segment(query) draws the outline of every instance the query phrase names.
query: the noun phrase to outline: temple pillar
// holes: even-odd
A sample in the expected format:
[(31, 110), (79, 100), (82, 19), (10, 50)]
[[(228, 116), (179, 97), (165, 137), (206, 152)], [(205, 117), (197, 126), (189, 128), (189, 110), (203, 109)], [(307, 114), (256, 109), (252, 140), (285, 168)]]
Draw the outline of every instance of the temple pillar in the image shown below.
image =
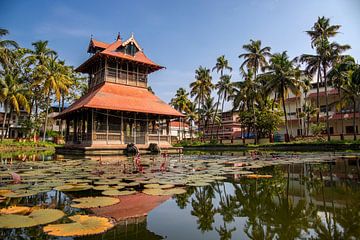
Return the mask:
[(106, 142), (108, 145), (109, 135), (109, 112), (110, 111), (106, 110)]
[(158, 144), (160, 144), (160, 133), (161, 127), (160, 118), (160, 114), (158, 117)]
[(78, 117), (79, 116), (75, 115), (74, 122), (74, 129), (73, 142), (75, 143), (77, 142), (78, 128), (77, 130), (78, 126)]
[(121, 112), (121, 129), (120, 134), (121, 134), (120, 138), (122, 138), (120, 140), (123, 145), (124, 143), (124, 127), (123, 116), (123, 112)]
[(148, 132), (149, 124), (148, 114), (146, 114), (146, 120), (145, 135), (145, 144), (147, 145), (149, 142), (149, 136)]
[(67, 141), (71, 140), (69, 139), (70, 127), (70, 121), (68, 116), (66, 119), (66, 124), (65, 137), (66, 141)]
[(134, 131), (133, 133), (134, 135), (134, 144), (136, 144), (136, 139), (137, 129), (136, 114), (135, 112), (134, 117), (134, 129), (133, 127)]

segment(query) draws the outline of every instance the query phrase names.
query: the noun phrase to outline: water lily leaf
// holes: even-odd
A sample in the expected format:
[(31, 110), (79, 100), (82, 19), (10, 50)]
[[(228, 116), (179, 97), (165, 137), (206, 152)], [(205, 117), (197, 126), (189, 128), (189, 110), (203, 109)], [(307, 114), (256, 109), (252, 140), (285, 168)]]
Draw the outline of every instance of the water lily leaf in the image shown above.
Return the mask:
[(39, 225), (41, 225), (53, 222), (63, 217), (65, 215), (62, 211), (54, 209), (37, 209), (39, 210), (34, 210), (30, 215), (26, 216), (16, 214), (0, 215), (0, 228), (20, 228), (31, 227)]
[(244, 177), (251, 179), (259, 179), (264, 178), (262, 179), (272, 178), (272, 175), (267, 175), (253, 174), (249, 174), (251, 175), (247, 175)]
[(60, 186), (54, 188), (55, 190), (65, 192), (70, 192), (83, 191), (88, 190), (92, 188), (92, 186), (85, 183), (81, 184), (67, 184)]
[(65, 215), (61, 210), (55, 209), (37, 209), (39, 210), (35, 210), (28, 216), (34, 219), (36, 221), (37, 225), (41, 225), (49, 223), (56, 221), (61, 218)]
[(92, 188), (95, 190), (99, 191), (103, 191), (108, 190), (115, 189), (113, 188), (108, 185), (99, 185)]
[(83, 236), (88, 235), (99, 234), (105, 232), (114, 226), (112, 222), (108, 219), (103, 217), (90, 216), (86, 215), (77, 215), (69, 217), (75, 223), (57, 224), (46, 225), (43, 229), (47, 234), (54, 236), (64, 237), (77, 236)]
[(181, 194), (186, 193), (186, 190), (182, 188), (178, 188), (166, 189), (166, 190), (158, 188), (147, 188), (149, 189), (144, 189), (143, 192), (144, 193), (148, 195), (163, 196), (170, 195)]
[(3, 196), (5, 194), (13, 192), (12, 191), (8, 189), (0, 189), (0, 196)]
[(2, 195), (5, 197), (12, 198), (17, 198), (26, 197), (38, 194), (39, 193), (38, 191), (28, 190), (17, 190), (14, 192), (10, 192)]
[(76, 204), (71, 204), (71, 207), (78, 208), (92, 208), (108, 206), (113, 205), (119, 202), (120, 201), (118, 198), (106, 197), (83, 197), (85, 198), (81, 198), (73, 199), (74, 202), (79, 202)]
[(18, 214), (23, 215), (29, 212), (30, 212), (31, 208), (30, 207), (22, 206), (11, 206), (7, 208), (4, 208), (0, 209), (0, 214)]

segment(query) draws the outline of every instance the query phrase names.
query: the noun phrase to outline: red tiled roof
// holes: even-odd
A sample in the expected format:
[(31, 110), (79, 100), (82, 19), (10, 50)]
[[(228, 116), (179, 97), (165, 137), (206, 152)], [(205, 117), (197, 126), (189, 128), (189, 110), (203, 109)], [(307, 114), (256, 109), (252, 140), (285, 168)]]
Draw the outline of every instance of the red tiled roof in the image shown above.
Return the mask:
[(91, 39), (91, 43), (89, 44), (92, 44), (93, 47), (97, 47), (106, 49), (109, 45), (108, 43), (103, 42), (93, 39)]
[[(329, 117), (329, 120), (339, 120), (343, 118), (344, 119), (353, 119), (353, 113), (348, 113), (340, 114), (342, 113), (337, 113)], [(359, 113), (355, 113), (355, 118), (359, 118), (360, 116), (360, 114)]]
[(147, 113), (180, 117), (185, 116), (171, 107), (156, 96), (148, 91), (146, 88), (142, 88), (105, 82), (95, 89), (82, 97), (61, 113), (58, 117), (64, 116), (66, 114), (82, 108), (88, 108), (103, 109), (123, 111)]
[[(332, 89), (328, 91), (328, 95), (334, 95), (338, 94), (338, 90), (336, 89)], [(312, 93), (308, 95), (307, 98), (313, 98), (317, 97), (317, 93)], [(325, 92), (323, 91), (321, 92), (319, 92), (319, 97), (323, 97), (325, 96)]]
[(116, 50), (121, 46), (128, 43), (133, 42), (137, 47), (138, 45), (136, 41), (133, 36), (123, 43), (119, 37), (115, 42), (114, 42), (110, 44), (106, 43), (93, 39), (91, 39), (89, 46), (97, 47), (103, 49), (91, 57), (77, 68), (76, 71), (83, 72), (85, 72), (88, 65), (88, 64), (96, 59), (101, 55), (114, 57), (145, 64), (150, 66), (153, 71), (155, 71), (164, 68), (164, 67), (159, 65), (155, 63), (146, 56), (140, 48), (138, 52), (136, 52), (134, 56), (117, 51)]
[[(179, 128), (180, 126), (180, 122), (178, 121), (174, 121), (170, 122), (170, 127), (172, 127)], [(181, 123), (181, 127), (189, 128), (188, 127), (190, 126), (186, 123)]]

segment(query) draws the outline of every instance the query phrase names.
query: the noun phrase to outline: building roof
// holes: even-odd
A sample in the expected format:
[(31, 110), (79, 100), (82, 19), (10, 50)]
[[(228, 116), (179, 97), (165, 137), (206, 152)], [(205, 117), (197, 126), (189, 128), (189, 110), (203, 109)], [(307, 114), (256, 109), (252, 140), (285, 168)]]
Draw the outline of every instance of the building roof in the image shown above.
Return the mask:
[[(144, 53), (140, 46), (136, 40), (133, 35), (130, 38), (123, 42), (119, 35), (114, 43), (107, 43), (96, 40), (91, 38), (88, 49), (88, 53), (96, 53), (77, 68), (76, 67), (76, 71), (87, 73), (87, 67), (93, 62), (100, 57), (104, 57), (105, 56), (118, 58), (143, 64), (147, 65), (151, 71), (155, 71), (164, 68), (164, 67), (157, 64), (148, 58)], [(133, 44), (138, 50), (134, 55), (123, 53), (125, 52), (118, 51), (118, 49), (124, 47), (129, 44)], [(97, 49), (97, 51), (92, 51), (92, 49)]]
[(179, 128), (180, 126), (183, 127), (188, 128), (189, 126), (187, 123), (181, 122), (181, 125), (179, 121), (171, 121), (170, 123), (170, 127)]
[(77, 110), (83, 108), (105, 109), (112, 110), (122, 111), (137, 112), (171, 116), (178, 117), (183, 117), (184, 115), (177, 111), (145, 88), (140, 88), (132, 86), (116, 84), (108, 82), (104, 82), (97, 87), (92, 91), (88, 93), (75, 102), (68, 108), (61, 113), (58, 117), (59, 118), (69, 113)]
[[(332, 89), (328, 91), (328, 95), (334, 95), (338, 94), (338, 90), (336, 89)], [(315, 92), (316, 93), (311, 93), (306, 97), (309, 98), (315, 98), (317, 97), (317, 93)], [(323, 97), (325, 96), (325, 92), (324, 91), (320, 91), (322, 92), (319, 92), (319, 97)]]
[[(353, 113), (346, 113), (342, 114), (340, 113), (336, 113), (328, 118), (331, 120), (335, 120), (348, 119), (353, 119)], [(360, 116), (360, 114), (359, 113), (355, 113), (355, 118), (359, 118)]]

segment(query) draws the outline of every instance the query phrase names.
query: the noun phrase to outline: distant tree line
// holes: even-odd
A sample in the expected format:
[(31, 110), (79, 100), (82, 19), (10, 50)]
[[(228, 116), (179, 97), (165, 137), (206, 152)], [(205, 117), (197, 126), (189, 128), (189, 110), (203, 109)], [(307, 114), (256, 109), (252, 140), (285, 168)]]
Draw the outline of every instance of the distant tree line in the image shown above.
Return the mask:
[[(346, 50), (350, 49), (350, 45), (343, 45), (331, 40), (335, 36), (339, 33), (340, 25), (331, 25), (329, 18), (319, 17), (311, 28), (306, 32), (310, 39), (311, 46), (314, 52), (310, 54), (303, 54), (292, 59), (288, 55), (286, 51), (278, 53), (271, 53), (271, 48), (267, 46), (263, 47), (261, 40), (252, 40), (247, 44), (243, 45), (244, 52), (238, 56), (243, 61), (239, 68), (242, 80), (238, 82), (231, 82), (232, 68), (224, 55), (218, 57), (215, 65), (211, 70), (217, 72), (220, 76), (217, 82), (213, 83), (210, 69), (202, 66), (195, 71), (195, 80), (190, 85), (190, 93), (183, 88), (178, 89), (175, 96), (171, 101), (172, 106), (186, 115), (187, 120), (191, 127), (196, 123), (201, 126), (201, 130), (211, 129), (211, 139), (219, 139), (219, 131), (213, 131), (215, 125), (219, 129), (221, 125), (221, 115), (224, 110), (224, 103), (229, 101), (232, 105), (232, 111), (239, 113), (239, 120), (244, 132), (253, 133), (256, 140), (261, 137), (266, 137), (278, 129), (279, 125), (285, 125), (286, 136), (289, 136), (287, 112), (285, 102), (289, 92), (299, 97), (301, 93), (307, 94), (311, 87), (311, 81), (315, 75), (316, 81), (316, 105), (312, 105), (308, 100), (302, 107), (301, 117), (305, 120), (306, 125), (305, 134), (309, 135), (310, 119), (316, 117), (316, 126), (318, 130), (321, 125), (319, 114), (320, 110), (319, 91), (321, 85), (325, 85), (326, 107), (325, 130), (330, 141), (329, 118), (328, 85), (337, 88), (340, 100), (336, 103), (340, 108), (345, 107), (353, 108), (354, 139), (356, 139), (356, 130), (355, 114), (360, 106), (360, 66), (351, 56), (344, 54)], [(217, 99), (212, 98), (212, 91), (216, 91)]]
[[(56, 52), (48, 47), (48, 41), (38, 41), (32, 43), (33, 48), (29, 49), (21, 47), (15, 41), (6, 39), (9, 32), (5, 29), (0, 29), (0, 83), (1, 87), (0, 96), (0, 102), (4, 111), (4, 116), (2, 124), (2, 141), (9, 133), (11, 115), (15, 113), (19, 115), (22, 111), (26, 111), (28, 117), (24, 118), (21, 122), (25, 135), (30, 136), (42, 134), (43, 139), (45, 139), (48, 122), (48, 116), (51, 106), (57, 104), (58, 109), (63, 110), (66, 102), (73, 101), (86, 92), (87, 86), (86, 79), (75, 73), (73, 67), (68, 65), (62, 60), (60, 60)], [(62, 134), (63, 129), (61, 129), (61, 123), (59, 134)]]

